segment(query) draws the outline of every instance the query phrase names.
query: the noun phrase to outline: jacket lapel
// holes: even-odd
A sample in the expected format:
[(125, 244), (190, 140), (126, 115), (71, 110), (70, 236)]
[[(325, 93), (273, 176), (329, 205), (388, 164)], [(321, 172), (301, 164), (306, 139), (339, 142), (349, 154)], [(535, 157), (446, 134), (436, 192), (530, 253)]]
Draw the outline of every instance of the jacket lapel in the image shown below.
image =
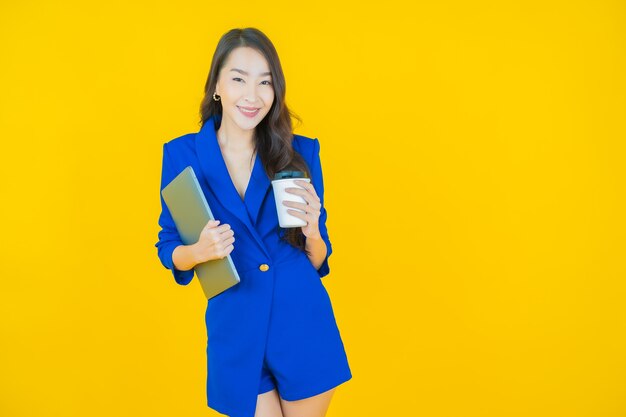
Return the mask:
[(271, 186), (271, 182), (266, 173), (260, 156), (257, 153), (249, 184), (244, 197), (244, 202), (254, 225), (256, 225), (260, 208)]
[(260, 156), (257, 154), (248, 186), (243, 201), (240, 197), (232, 181), (220, 149), (215, 129), (215, 115), (205, 122), (195, 138), (195, 145), (201, 169), (213, 194), (219, 199), (223, 206), (243, 222), (266, 253), (264, 245), (254, 226), (257, 221), (259, 211), (271, 183), (265, 172)]

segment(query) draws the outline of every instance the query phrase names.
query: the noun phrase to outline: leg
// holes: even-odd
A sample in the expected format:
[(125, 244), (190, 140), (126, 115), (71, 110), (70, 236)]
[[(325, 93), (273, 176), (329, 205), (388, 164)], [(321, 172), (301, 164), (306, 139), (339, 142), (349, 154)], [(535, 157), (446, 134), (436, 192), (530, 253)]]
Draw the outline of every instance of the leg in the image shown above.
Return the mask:
[(255, 417), (283, 417), (282, 413), (278, 394), (276, 389), (258, 395), (257, 400), (257, 405), (255, 413)]
[(280, 399), (284, 417), (323, 417), (325, 416), (333, 394), (336, 388), (335, 388), (311, 397), (294, 401), (287, 401), (281, 398)]

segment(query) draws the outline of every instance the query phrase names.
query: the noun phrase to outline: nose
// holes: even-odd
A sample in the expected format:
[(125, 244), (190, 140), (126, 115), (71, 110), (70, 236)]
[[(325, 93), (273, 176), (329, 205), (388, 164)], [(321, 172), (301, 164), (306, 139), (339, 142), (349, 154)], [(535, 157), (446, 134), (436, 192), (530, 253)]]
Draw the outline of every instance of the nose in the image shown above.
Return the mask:
[(256, 101), (257, 93), (256, 86), (250, 84), (246, 91), (245, 97), (245, 101), (250, 102), (248, 103), (254, 104)]

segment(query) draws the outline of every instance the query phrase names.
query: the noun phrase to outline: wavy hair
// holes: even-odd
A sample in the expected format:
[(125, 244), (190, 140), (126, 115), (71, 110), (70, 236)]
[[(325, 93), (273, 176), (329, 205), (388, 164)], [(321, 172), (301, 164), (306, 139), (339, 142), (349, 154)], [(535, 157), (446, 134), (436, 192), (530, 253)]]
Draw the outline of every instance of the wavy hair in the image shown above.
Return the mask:
[[(288, 169), (302, 171), (310, 178), (311, 176), (309, 168), (301, 155), (294, 150), (292, 145), (293, 137), (292, 116), (301, 123), (302, 119), (289, 110), (285, 102), (286, 86), (285, 79), (278, 55), (273, 44), (266, 35), (256, 28), (249, 27), (242, 29), (238, 28), (230, 30), (221, 37), (214, 53), (204, 91), (204, 97), (200, 105), (201, 127), (213, 116), (217, 114), (215, 129), (218, 130), (222, 114), (222, 102), (213, 100), (212, 95), (215, 90), (220, 71), (226, 62), (230, 53), (237, 47), (251, 47), (263, 55), (268, 63), (271, 74), (275, 97), (269, 112), (255, 128), (254, 137), (254, 149), (260, 157), (266, 173), (271, 180), (277, 172)], [(299, 227), (282, 229), (279, 225), (279, 236), (293, 246), (306, 252), (304, 235)]]

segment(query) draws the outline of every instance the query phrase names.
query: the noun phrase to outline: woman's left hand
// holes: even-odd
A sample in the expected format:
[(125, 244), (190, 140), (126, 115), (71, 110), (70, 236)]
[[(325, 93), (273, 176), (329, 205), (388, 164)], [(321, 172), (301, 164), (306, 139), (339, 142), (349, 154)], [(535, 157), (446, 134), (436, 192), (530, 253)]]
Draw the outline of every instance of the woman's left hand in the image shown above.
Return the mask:
[(290, 201), (283, 201), (284, 205), (302, 210), (304, 213), (300, 211), (291, 209), (287, 210), (289, 213), (307, 222), (307, 226), (302, 226), (302, 233), (308, 238), (320, 238), (319, 226), (319, 222), (318, 222), (321, 210), (321, 202), (312, 184), (306, 181), (296, 179), (294, 182), (303, 188), (290, 187), (285, 189), (287, 192), (298, 195), (304, 198), (307, 203), (301, 203)]

